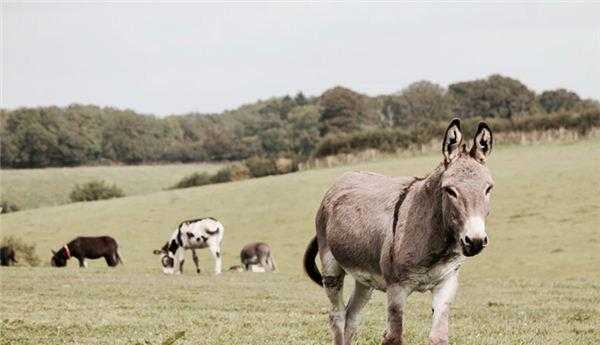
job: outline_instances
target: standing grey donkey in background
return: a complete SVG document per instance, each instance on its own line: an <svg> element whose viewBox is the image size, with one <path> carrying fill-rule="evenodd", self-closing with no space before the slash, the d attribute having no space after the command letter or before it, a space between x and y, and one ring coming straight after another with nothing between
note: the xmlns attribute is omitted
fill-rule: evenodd
<svg viewBox="0 0 600 345"><path fill-rule="evenodd" d="M310 243L304 256L304 267L310 278L323 287L332 306L329 318L335 345L350 345L357 330L359 314L370 298L373 289L387 292L388 318L383 344L402 345L403 312L407 298L414 291L432 291L433 324L429 335L429 345L448 345L449 308L457 290L459 269L466 257L477 255L489 244L484 222L490 211L490 194L494 182L485 162L492 149L492 132L484 122L479 123L472 146L468 151L464 144L459 119L453 119L445 133L442 144L443 162L425 178L403 177L391 177L365 172L346 173L338 179L325 195L316 217L316 236ZM344 305L342 289L346 272L355 279L355 288L347 305ZM318 252L322 265L322 275L314 262Z"/></svg>

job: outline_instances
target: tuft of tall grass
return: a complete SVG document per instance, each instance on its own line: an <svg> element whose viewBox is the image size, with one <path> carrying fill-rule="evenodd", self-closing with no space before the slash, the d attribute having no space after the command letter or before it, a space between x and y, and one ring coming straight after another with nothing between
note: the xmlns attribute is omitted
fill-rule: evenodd
<svg viewBox="0 0 600 345"><path fill-rule="evenodd" d="M15 212L20 210L20 207L16 204L10 201L5 200L1 200L3 201L0 201L0 213L6 213Z"/></svg>
<svg viewBox="0 0 600 345"><path fill-rule="evenodd" d="M91 201L109 199L113 198L117 198L125 196L124 191L115 185L117 184L109 185L107 182L99 180L95 180L81 185L77 184L73 190L70 194L70 199L72 202Z"/></svg>
<svg viewBox="0 0 600 345"><path fill-rule="evenodd" d="M24 264L23 260L30 266L39 266L41 261L36 252L35 248L35 244L29 244L19 238L12 236L4 236L0 242L0 247L4 247L4 246L12 248L15 252L15 255L19 266Z"/></svg>

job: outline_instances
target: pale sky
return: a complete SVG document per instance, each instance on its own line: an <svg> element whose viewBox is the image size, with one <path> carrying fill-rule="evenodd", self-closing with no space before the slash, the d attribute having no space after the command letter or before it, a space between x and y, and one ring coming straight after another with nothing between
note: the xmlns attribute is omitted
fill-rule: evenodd
<svg viewBox="0 0 600 345"><path fill-rule="evenodd" d="M175 4L169 3L21 4L2 1L1 107L10 109L21 106L60 105L80 103L133 109L140 112L164 115L191 112L218 112L258 100L302 91L314 96L335 85L343 85L368 95L396 92L416 80L427 79L444 85L499 73L517 78L537 91L561 87L573 90L584 97L600 98L600 4L346 4Z"/></svg>

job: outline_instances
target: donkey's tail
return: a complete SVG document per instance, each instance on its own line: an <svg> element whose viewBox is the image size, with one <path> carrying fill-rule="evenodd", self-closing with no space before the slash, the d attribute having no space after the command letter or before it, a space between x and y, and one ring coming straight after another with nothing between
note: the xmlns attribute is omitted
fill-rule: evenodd
<svg viewBox="0 0 600 345"><path fill-rule="evenodd" d="M116 256L117 260L117 262L123 265L124 265L124 264L118 252L119 251L115 251Z"/></svg>
<svg viewBox="0 0 600 345"><path fill-rule="evenodd" d="M311 240L305 252L303 262L305 271L312 281L321 286L322 286L322 276L317 267L315 261L318 251L318 244L316 236Z"/></svg>
<svg viewBox="0 0 600 345"><path fill-rule="evenodd" d="M276 267L274 259L274 257L271 253L269 256L269 260L271 268L272 271L276 271Z"/></svg>

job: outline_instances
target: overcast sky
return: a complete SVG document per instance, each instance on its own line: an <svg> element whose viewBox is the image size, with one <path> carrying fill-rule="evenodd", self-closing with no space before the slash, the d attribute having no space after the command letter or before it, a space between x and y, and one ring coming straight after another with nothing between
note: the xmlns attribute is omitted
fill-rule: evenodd
<svg viewBox="0 0 600 345"><path fill-rule="evenodd" d="M600 98L600 4L523 5L519 4L250 4L19 4L2 2L2 108L79 103L113 106L162 115L190 112L218 112L261 99L301 91L314 96L335 85L343 85L370 95L395 92L416 80L427 79L446 86L452 82L484 77L496 73L515 77L536 90L566 87L585 97Z"/></svg>

